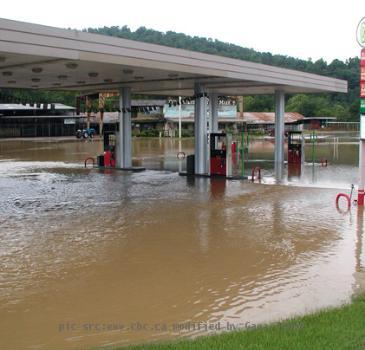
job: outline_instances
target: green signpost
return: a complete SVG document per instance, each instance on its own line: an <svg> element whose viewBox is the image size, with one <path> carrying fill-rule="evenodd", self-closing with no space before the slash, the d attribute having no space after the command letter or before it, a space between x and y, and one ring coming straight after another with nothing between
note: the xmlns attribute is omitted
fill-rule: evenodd
<svg viewBox="0 0 365 350"><path fill-rule="evenodd" d="M365 115L365 99L361 99L360 104L360 113L364 115Z"/></svg>

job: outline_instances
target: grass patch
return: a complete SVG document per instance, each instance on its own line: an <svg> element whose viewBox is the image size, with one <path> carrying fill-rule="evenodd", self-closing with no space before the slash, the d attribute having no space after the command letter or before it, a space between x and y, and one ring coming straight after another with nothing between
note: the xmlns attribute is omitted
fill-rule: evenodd
<svg viewBox="0 0 365 350"><path fill-rule="evenodd" d="M166 350L170 349L183 350L226 350L230 349L239 350L283 349L298 350L316 349L320 350L343 349L365 349L365 296L361 296L354 299L352 303L338 308L324 310L316 313L268 325L261 326L247 330L227 332L218 335L204 336L191 340L184 340L167 343L161 343L145 344L134 346L114 348L112 349L129 350Z"/></svg>

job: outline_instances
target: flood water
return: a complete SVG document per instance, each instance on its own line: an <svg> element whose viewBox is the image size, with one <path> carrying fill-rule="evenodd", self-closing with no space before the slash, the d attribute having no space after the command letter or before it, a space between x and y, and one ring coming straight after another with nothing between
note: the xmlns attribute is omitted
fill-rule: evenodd
<svg viewBox="0 0 365 350"><path fill-rule="evenodd" d="M102 144L97 141L14 140L0 141L0 348L8 350L37 349L83 349L169 339L237 328L245 328L345 302L364 285L363 213L354 206L349 213L336 209L334 201L338 192L350 193L350 186L357 183L358 145L344 138L336 145L325 143L316 146L316 159L327 158L329 165L311 164L311 145L306 148L307 163L300 169L286 169L281 184L275 184L273 165L273 140L261 140L251 143L246 171L249 175L253 166L260 165L264 176L261 182L199 178L192 179L178 175L177 171L185 166L176 156L179 148L187 154L193 151L193 140L185 139L180 146L176 139L133 139L134 164L146 167L146 171L138 173L84 169L84 158L101 152Z"/></svg>

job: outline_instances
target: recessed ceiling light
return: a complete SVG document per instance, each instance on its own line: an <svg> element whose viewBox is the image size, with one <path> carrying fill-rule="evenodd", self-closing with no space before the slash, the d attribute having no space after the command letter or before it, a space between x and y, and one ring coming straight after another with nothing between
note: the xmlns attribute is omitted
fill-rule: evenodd
<svg viewBox="0 0 365 350"><path fill-rule="evenodd" d="M32 67L32 72L35 73L41 73L43 70L43 68L39 67L34 67L33 69Z"/></svg>
<svg viewBox="0 0 365 350"><path fill-rule="evenodd" d="M2 74L4 76L12 76L13 74L13 72L9 71L3 71Z"/></svg>
<svg viewBox="0 0 365 350"><path fill-rule="evenodd" d="M78 66L78 64L73 62L69 62L64 65L69 69L76 69Z"/></svg>
<svg viewBox="0 0 365 350"><path fill-rule="evenodd" d="M168 74L168 77L171 78L177 78L178 76L179 75L175 73L172 73Z"/></svg>
<svg viewBox="0 0 365 350"><path fill-rule="evenodd" d="M38 78L32 78L32 80L31 78L32 82L40 82L40 79Z"/></svg>
<svg viewBox="0 0 365 350"><path fill-rule="evenodd" d="M127 69L123 69L123 73L128 74L132 74L134 71L131 69L125 68Z"/></svg>
<svg viewBox="0 0 365 350"><path fill-rule="evenodd" d="M14 80L10 80L9 79L8 84L13 84L17 82Z"/></svg>
<svg viewBox="0 0 365 350"><path fill-rule="evenodd" d="M85 84L85 81L77 81L78 84Z"/></svg>
<svg viewBox="0 0 365 350"><path fill-rule="evenodd" d="M134 78L137 80L142 80L145 78L142 76L135 76Z"/></svg>
<svg viewBox="0 0 365 350"><path fill-rule="evenodd" d="M104 82L107 83L111 83L114 81L111 79L104 79Z"/></svg>
<svg viewBox="0 0 365 350"><path fill-rule="evenodd" d="M94 78L98 76L98 73L96 72L90 72L89 71L88 76Z"/></svg>
<svg viewBox="0 0 365 350"><path fill-rule="evenodd" d="M63 80L67 79L67 75L58 75L58 79Z"/></svg>

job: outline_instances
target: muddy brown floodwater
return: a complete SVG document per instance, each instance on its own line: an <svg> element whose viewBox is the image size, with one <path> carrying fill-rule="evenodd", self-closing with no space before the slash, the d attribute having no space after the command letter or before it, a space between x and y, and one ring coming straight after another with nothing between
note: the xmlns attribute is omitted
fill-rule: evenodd
<svg viewBox="0 0 365 350"><path fill-rule="evenodd" d="M102 143L46 140L0 141L0 348L5 350L42 349L79 349L162 340L208 333L215 330L245 328L349 301L351 296L363 285L363 214L354 207L349 214L335 210L334 199L339 190L349 192L351 183L356 183L358 150L356 143L322 144L316 150L316 156L328 158L328 167L310 163L311 147L307 147L307 163L300 169L286 169L283 182L276 185L273 176L273 141L256 141L251 145L247 172L254 165L261 165L264 176L262 183L201 178L191 179L179 176L176 171L185 166L176 158L180 143L170 139L133 139L134 164L146 166L147 171L139 173L126 173L83 168L83 159L100 152ZM185 139L179 147L188 154L193 151L193 142Z"/></svg>

